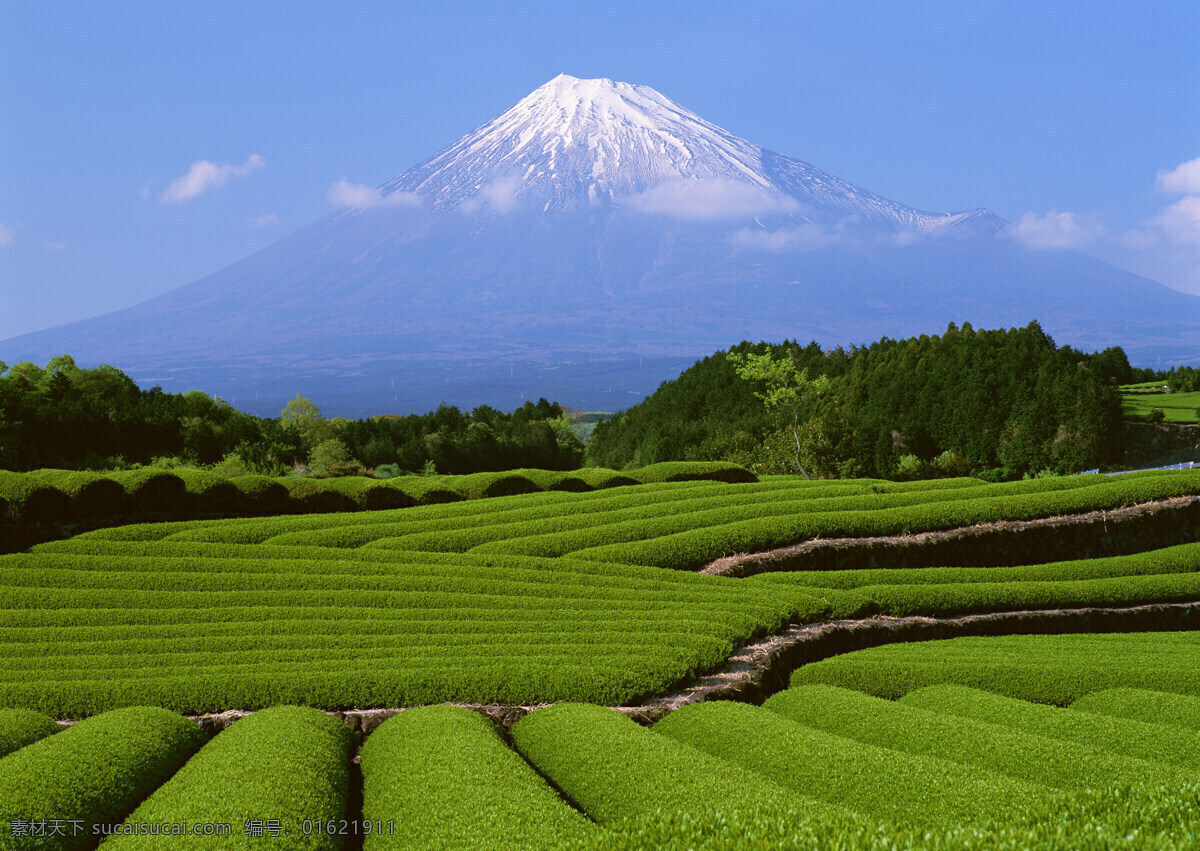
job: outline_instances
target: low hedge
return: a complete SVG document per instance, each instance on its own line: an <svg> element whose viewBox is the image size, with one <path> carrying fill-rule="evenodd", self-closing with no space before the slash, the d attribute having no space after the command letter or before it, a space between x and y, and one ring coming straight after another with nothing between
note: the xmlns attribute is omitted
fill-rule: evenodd
<svg viewBox="0 0 1200 851"><path fill-rule="evenodd" d="M345 819L353 735L345 723L316 709L279 705L256 712L224 729L130 815L104 847L116 849L175 848L244 848L277 847L301 849L341 849L344 836L323 830L327 824ZM183 824L225 823L234 827L229 836L145 836L136 834L139 824ZM261 836L245 834L245 825L253 820L275 820Z"/></svg>
<svg viewBox="0 0 1200 851"><path fill-rule="evenodd" d="M159 708L129 707L91 717L57 734L42 739L0 759L0 848L27 849L33 848L70 849L95 847L92 825L120 823L144 797L168 779L200 748L206 738L197 725L177 714ZM52 819L75 820L65 826L65 836L28 837L14 835L14 822Z"/></svg>
<svg viewBox="0 0 1200 851"><path fill-rule="evenodd" d="M822 683L850 688L895 700L916 689L941 684L966 685L1029 701L1065 706L1095 692L1111 689L1147 689L1188 696L1192 699L1168 696L1162 702L1200 706L1200 669L1195 662L1200 656L1200 632L972 636L966 638L889 645L856 651L801 667L792 674L791 685ZM1102 702L1099 697L1080 706L1091 711Z"/></svg>
<svg viewBox="0 0 1200 851"><path fill-rule="evenodd" d="M851 809L882 820L942 829L962 824L979 824L1032 811L1052 792L1046 786L932 757L905 753L835 735L793 721L765 708L729 701L713 701L681 707L654 726L654 733L697 749L795 791L799 795Z"/></svg>
<svg viewBox="0 0 1200 851"><path fill-rule="evenodd" d="M1035 735L1049 737L1065 742L1108 751L1122 756L1189 767L1192 771L1200 770L1200 731L1187 731L1161 724L1067 709L1024 701L965 686L943 685L914 690L900 699L899 704L921 708L944 715L973 719ZM1082 700L1100 700L1105 693L1100 692Z"/></svg>
<svg viewBox="0 0 1200 851"><path fill-rule="evenodd" d="M1086 695L1072 703L1071 709L1096 714L1200 731L1200 692L1193 691L1189 694L1169 693L1143 688L1113 688ZM1200 653L1190 659L1194 671L1196 661L1200 657Z"/></svg>
<svg viewBox="0 0 1200 851"><path fill-rule="evenodd" d="M782 788L753 773L644 728L614 710L586 704L562 703L532 712L512 728L513 744L530 763L594 820L606 826L659 809L698 814L726 807L793 806L814 816L829 811L829 806L797 800Z"/></svg>
<svg viewBox="0 0 1200 851"><path fill-rule="evenodd" d="M59 732L62 728L49 716L23 709L0 710L0 758L7 755L52 734Z"/></svg>
<svg viewBox="0 0 1200 851"><path fill-rule="evenodd" d="M363 820L386 827L365 837L364 849L417 848L471 848L510 849L553 848L575 845L597 831L595 826L567 804L500 736L494 724L478 713L461 707L431 706L406 710L384 722L365 742L360 752L363 776Z"/></svg>
<svg viewBox="0 0 1200 851"><path fill-rule="evenodd" d="M1006 775L1016 779L1065 790L1139 783L1171 787L1189 779L1190 772L1177 766L1164 765L1135 758L1119 756L1102 749L1077 742L1064 742L1026 731L1016 731L985 721L942 714L908 703L898 703L846 689L823 685L806 685L785 690L769 698L762 707L789 719L824 732L909 754L933 757Z"/></svg>
<svg viewBox="0 0 1200 851"><path fill-rule="evenodd" d="M31 474L23 474L0 470L0 498L6 503L6 518L14 522L36 523L69 517L71 513L71 501L67 494L54 485Z"/></svg>

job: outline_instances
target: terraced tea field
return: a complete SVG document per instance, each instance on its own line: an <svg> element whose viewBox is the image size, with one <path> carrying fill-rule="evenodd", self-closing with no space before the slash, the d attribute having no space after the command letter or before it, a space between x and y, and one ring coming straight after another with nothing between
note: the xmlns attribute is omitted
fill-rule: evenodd
<svg viewBox="0 0 1200 851"><path fill-rule="evenodd" d="M1200 847L1200 768L1188 754L1200 727L1200 633L1190 632L1200 614L1200 547L1186 527L1164 521L1162 536L1123 533L1131 505L1166 519L1200 499L1200 475L1189 471L1035 480L994 486L970 478L929 482L663 481L578 492L542 491L386 510L153 523L105 528L0 557L0 750L0 847L72 847L12 831L44 819L71 818L124 834L148 823L228 823L230 835L189 837L193 847L445 847L697 847L714 834L729 847L757 843L807 847L1071 846L1070 837L1096 836L1100 847ZM819 544L835 555L865 539L901 542L931 554L928 567L888 567L887 549L869 550L876 565L850 570L806 556L807 570L764 570L743 578L705 569L723 557ZM705 698L735 695L728 683L756 677L760 696L787 674L774 655L787 635L809 629L853 636L833 657L797 668L790 688L757 705ZM1089 558L1028 560L1021 537L1075 516L1096 539ZM361 743L361 770L351 761L363 736L327 713L425 706L390 716ZM870 635L911 627L968 636L843 652ZM967 536L989 550L987 565L938 563L939 542ZM208 741L179 716L261 709ZM991 632L1074 632L1073 623L1109 630L1128 612L1155 631L1131 634L987 635ZM105 841L117 847L187 847L180 838L120 836ZM491 717L517 720L510 743L488 717L447 703L496 707ZM772 660L754 671L729 666L757 647ZM650 730L605 706L660 721ZM47 717L84 720L60 733ZM725 691L691 688L706 679L724 682ZM329 825L350 817L349 837Z"/></svg>

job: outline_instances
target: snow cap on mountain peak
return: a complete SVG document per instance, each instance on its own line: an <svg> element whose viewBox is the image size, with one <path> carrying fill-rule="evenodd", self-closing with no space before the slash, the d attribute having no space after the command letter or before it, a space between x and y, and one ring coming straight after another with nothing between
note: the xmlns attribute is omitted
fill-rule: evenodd
<svg viewBox="0 0 1200 851"><path fill-rule="evenodd" d="M945 214L928 214L892 202L798 160L769 151L714 125L650 87L602 78L584 79L561 73L528 94L508 110L381 188L382 193L418 193L436 210L459 208L464 212L504 215L521 210L539 211L579 209L607 203L654 215L673 215L684 219L751 218L758 214L798 216L807 221L837 222L847 217L927 232L948 222Z"/></svg>

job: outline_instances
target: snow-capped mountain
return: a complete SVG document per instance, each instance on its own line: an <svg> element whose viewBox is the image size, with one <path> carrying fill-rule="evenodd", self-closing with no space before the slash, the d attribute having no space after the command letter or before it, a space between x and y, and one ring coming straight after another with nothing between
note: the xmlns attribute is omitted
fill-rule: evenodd
<svg viewBox="0 0 1200 851"><path fill-rule="evenodd" d="M951 214L927 213L898 204L802 162L767 150L704 120L650 87L602 79L582 79L560 74L493 120L462 137L456 143L382 186L383 194L414 193L438 211L497 197L506 210L521 203L535 209L567 211L604 203L703 219L765 214L785 214L829 225L850 216L922 232L991 215L985 209Z"/></svg>
<svg viewBox="0 0 1200 851"><path fill-rule="evenodd" d="M176 391L198 386L257 412L272 414L301 391L333 413L350 415L432 408L440 402L508 407L542 395L591 409L625 408L695 359L745 339L815 339L829 346L941 331L952 321L983 327L1024 325L1035 318L1059 342L1091 349L1120 344L1142 364L1200 360L1200 301L1074 251L1028 251L1007 237L1004 222L984 209L948 214L916 210L736 136L642 85L558 76L488 123L354 203L213 274L124 311L0 342L0 358L11 362L70 353L81 363L112 362L143 382Z"/></svg>

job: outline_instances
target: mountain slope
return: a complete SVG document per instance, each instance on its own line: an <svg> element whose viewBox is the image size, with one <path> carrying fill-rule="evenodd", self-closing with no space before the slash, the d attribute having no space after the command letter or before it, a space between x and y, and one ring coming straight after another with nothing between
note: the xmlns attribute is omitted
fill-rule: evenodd
<svg viewBox="0 0 1200 851"><path fill-rule="evenodd" d="M110 362L173 391L200 386L254 410L272 413L299 391L339 413L434 407L439 401L507 407L540 394L589 408L625 407L699 356L745 339L816 339L828 346L939 331L951 320L984 327L1021 326L1036 318L1060 342L1083 347L1125 346L1141 362L1200 358L1200 301L1075 252L1026 250L1004 237L1004 222L985 210L938 214L912 209L733 135L644 86L559 76L451 146L380 187L377 203L339 211L210 276L124 311L0 343L0 358L44 360L69 351L82 363Z"/></svg>

